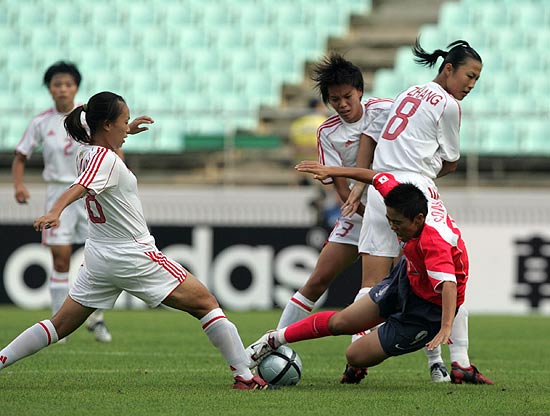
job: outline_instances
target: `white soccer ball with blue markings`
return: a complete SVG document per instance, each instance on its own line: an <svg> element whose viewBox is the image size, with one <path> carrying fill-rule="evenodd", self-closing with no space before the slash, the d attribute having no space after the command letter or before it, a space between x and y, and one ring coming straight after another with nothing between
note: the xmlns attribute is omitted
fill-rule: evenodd
<svg viewBox="0 0 550 416"><path fill-rule="evenodd" d="M274 385L284 386L295 385L299 382L302 372L302 363L300 358L296 352L293 349L286 345L282 345L263 359L258 366L258 374L267 382Z"/></svg>

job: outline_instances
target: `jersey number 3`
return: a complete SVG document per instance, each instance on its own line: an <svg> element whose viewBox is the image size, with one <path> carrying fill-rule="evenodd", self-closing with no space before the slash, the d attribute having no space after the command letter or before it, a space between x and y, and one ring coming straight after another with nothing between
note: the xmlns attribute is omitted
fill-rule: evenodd
<svg viewBox="0 0 550 416"><path fill-rule="evenodd" d="M92 223L105 223L106 219L104 215L102 207L93 195L87 195L86 200L85 198L85 203L89 218Z"/></svg>
<svg viewBox="0 0 550 416"><path fill-rule="evenodd" d="M420 99L412 97L405 97L396 108L395 113L388 122L384 131L382 134L382 138L388 140L395 140L403 131L406 127L409 121L408 119L415 114L421 103ZM407 112L404 112L405 108Z"/></svg>

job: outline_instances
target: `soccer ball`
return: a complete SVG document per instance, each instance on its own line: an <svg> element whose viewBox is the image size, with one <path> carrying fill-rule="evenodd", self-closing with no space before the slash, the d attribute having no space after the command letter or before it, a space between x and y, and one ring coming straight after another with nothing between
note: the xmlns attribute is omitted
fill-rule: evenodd
<svg viewBox="0 0 550 416"><path fill-rule="evenodd" d="M300 358L296 352L287 345L283 345L271 353L261 361L258 367L258 373L268 383L275 385L284 386L295 385L300 381L302 370L302 363Z"/></svg>

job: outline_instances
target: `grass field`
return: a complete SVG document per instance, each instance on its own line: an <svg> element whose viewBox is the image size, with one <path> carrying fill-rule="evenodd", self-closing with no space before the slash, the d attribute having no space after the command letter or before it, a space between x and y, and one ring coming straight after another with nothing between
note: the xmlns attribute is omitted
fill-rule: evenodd
<svg viewBox="0 0 550 416"><path fill-rule="evenodd" d="M97 344L88 332L81 327L65 345L55 345L0 372L0 416L63 415L263 415L454 415L550 415L550 317L470 316L471 360L496 384L492 386L433 384L429 381L426 359L422 351L407 356L394 358L372 369L361 385L340 385L338 381L345 364L344 351L350 337L334 337L293 344L304 364L303 378L297 386L262 392L233 391L231 374L220 355L209 343L196 320L185 314L167 310L115 311L105 313L114 338L111 344ZM248 344L276 324L280 311L242 313L228 311L228 316L239 328L244 343ZM1 307L0 345L4 346L22 330L48 315L47 311L25 311L12 307ZM448 348L444 347L445 357L448 358Z"/></svg>

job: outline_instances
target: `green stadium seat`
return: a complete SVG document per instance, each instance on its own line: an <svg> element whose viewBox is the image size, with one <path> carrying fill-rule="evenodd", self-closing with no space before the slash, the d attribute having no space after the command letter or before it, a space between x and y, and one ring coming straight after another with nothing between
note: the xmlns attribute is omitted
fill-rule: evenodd
<svg viewBox="0 0 550 416"><path fill-rule="evenodd" d="M88 30L96 30L102 32L107 28L114 28L121 27L122 22L121 15L116 7L113 6L112 2L99 2L96 1L92 2L83 2L80 6L83 12L88 15Z"/></svg>
<svg viewBox="0 0 550 416"><path fill-rule="evenodd" d="M255 7L251 5L250 7L240 7L235 14L234 18L236 24L242 28L250 27L253 28L260 28L270 24L271 17L267 7L261 7L261 5Z"/></svg>
<svg viewBox="0 0 550 416"><path fill-rule="evenodd" d="M184 56L182 52L174 49L162 46L164 47L159 47L150 49L148 48L144 51L144 55L148 61L148 65L159 77L163 78L178 75L177 73L184 70Z"/></svg>
<svg viewBox="0 0 550 416"><path fill-rule="evenodd" d="M23 135L30 122L32 117L23 116L19 115L11 115L8 122L7 131L7 135L4 137L2 147L5 149L9 149L9 151L13 151L19 142Z"/></svg>
<svg viewBox="0 0 550 416"><path fill-rule="evenodd" d="M523 146L523 150L527 153L539 156L546 155L546 156L550 155L550 140L548 134L550 130L550 120L548 116L545 118L532 118L522 122L521 125L521 130L525 134Z"/></svg>
<svg viewBox="0 0 550 416"><path fill-rule="evenodd" d="M543 3L541 0L541 5L522 2L514 5L512 13L513 15L513 24L520 30L530 29L534 27L547 28L550 23L550 6L547 2Z"/></svg>
<svg viewBox="0 0 550 416"><path fill-rule="evenodd" d="M18 29L8 26L4 26L0 25L0 44L4 48L13 49L11 48L16 48L23 44L24 38L23 34L24 32Z"/></svg>
<svg viewBox="0 0 550 416"><path fill-rule="evenodd" d="M233 23L234 19L233 13L234 7L224 6L224 3L218 3L204 2L198 10L199 18L198 26L202 28L213 29L223 26L229 25Z"/></svg>
<svg viewBox="0 0 550 416"><path fill-rule="evenodd" d="M480 154L504 156L515 156L521 153L521 144L520 135L514 123L502 118L494 118L490 119L485 119L482 123L478 123L478 127L481 133L481 137L479 150Z"/></svg>
<svg viewBox="0 0 550 416"><path fill-rule="evenodd" d="M108 54L110 66L113 70L118 71L119 74L125 74L145 71L148 67L149 63L145 54L133 48L126 48L128 49L117 50L119 49L110 50Z"/></svg>
<svg viewBox="0 0 550 416"><path fill-rule="evenodd" d="M113 50L119 50L123 49L130 48L134 45L134 41L130 32L124 28L118 27L113 27L111 28L104 28L99 34L98 38L98 42L106 51Z"/></svg>
<svg viewBox="0 0 550 416"><path fill-rule="evenodd" d="M472 25L474 18L471 13L472 7L467 7L460 2L448 2L443 4L440 9L438 22L441 27L450 28L458 27L463 28Z"/></svg>
<svg viewBox="0 0 550 416"><path fill-rule="evenodd" d="M398 77L394 71L387 69L383 69L376 71L374 79L374 84L373 95L379 97L389 97L393 98L397 96L403 89L407 87L404 83L402 79Z"/></svg>
<svg viewBox="0 0 550 416"><path fill-rule="evenodd" d="M509 26L511 22L512 13L509 7L502 7L502 5L494 3L486 3L481 2L472 8L473 12L473 18L471 22L472 26L479 28L485 28L494 29Z"/></svg>
<svg viewBox="0 0 550 416"><path fill-rule="evenodd" d="M22 29L26 29L30 27L34 28L47 25L50 19L50 14L48 10L37 6L31 2L22 2L15 7L8 9L8 13L12 16L9 19L15 27Z"/></svg>
<svg viewBox="0 0 550 416"><path fill-rule="evenodd" d="M109 62L107 54L100 48L88 46L78 50L72 50L77 53L74 59L78 66L81 73L85 76L88 74L97 73L103 73L109 69Z"/></svg>
<svg viewBox="0 0 550 416"><path fill-rule="evenodd" d="M67 30L70 32L73 28L82 27L87 23L88 14L81 8L69 2L64 3L66 4L56 4L56 7L52 7L52 26L59 28L71 28Z"/></svg>
<svg viewBox="0 0 550 416"><path fill-rule="evenodd" d="M14 107L17 111L32 109L51 99L39 84L44 70L56 60L65 59L76 63L84 76L79 95L88 98L99 91L110 90L127 98L128 102L155 111L162 111L166 104L190 119L186 125L193 130L218 133L228 128L254 128L257 124L256 111L259 105L277 105L281 86L284 82L300 82L304 75L304 61L321 57L327 36L345 30L350 12L371 7L371 1L322 0L313 8L305 1L279 0L275 9L271 0L255 0L239 6L232 0L157 0L153 2L124 0L113 3L107 0L59 0L53 3L46 0L4 0L9 11L1 16L12 26L8 29L0 24L0 42L4 47L0 54L0 72L17 74L26 68L36 72L36 89L29 83L21 90L21 83L10 82L0 93L10 94L12 86L20 99ZM223 110L229 105L240 111L221 121L212 116L211 111ZM137 140L128 147L147 148L147 144ZM42 97L33 101L31 91ZM147 93L155 95L148 102ZM160 140L155 133L150 133L155 140ZM301 24L288 26L294 21ZM241 94L234 95L238 87ZM233 101L224 97L237 97Z"/></svg>
<svg viewBox="0 0 550 416"><path fill-rule="evenodd" d="M133 2L130 6L123 11L123 15L127 25L131 28L139 28L139 30L146 30L156 26L159 21L160 23L159 16L158 7L151 7L151 5L146 3Z"/></svg>

